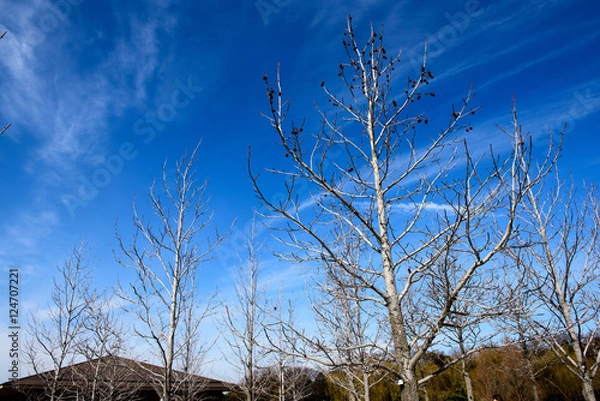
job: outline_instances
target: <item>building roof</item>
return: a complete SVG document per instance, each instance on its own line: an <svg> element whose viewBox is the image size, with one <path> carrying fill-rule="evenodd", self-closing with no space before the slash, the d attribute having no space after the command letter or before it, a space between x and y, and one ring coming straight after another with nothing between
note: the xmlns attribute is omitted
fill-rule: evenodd
<svg viewBox="0 0 600 401"><path fill-rule="evenodd" d="M140 391L153 391L152 383L162 374L163 368L151 364L117 356L107 356L63 367L58 381L64 384L65 389L86 377L93 377L94 371L99 365L103 368L98 370L98 381L115 381L115 377L122 385L128 385ZM25 377L0 384L0 396L13 394L20 389L27 390L43 390L46 382L45 377L51 376L54 370ZM174 371L174 376L176 380L187 376L192 383L202 384L202 392L227 392L236 386L234 384L193 374L188 375L180 371Z"/></svg>

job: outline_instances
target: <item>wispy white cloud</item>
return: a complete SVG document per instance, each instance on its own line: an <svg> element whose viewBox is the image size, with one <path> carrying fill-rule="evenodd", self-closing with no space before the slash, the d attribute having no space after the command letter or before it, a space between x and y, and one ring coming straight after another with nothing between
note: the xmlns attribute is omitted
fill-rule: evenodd
<svg viewBox="0 0 600 401"><path fill-rule="evenodd" d="M561 48L557 48L552 51L547 53L540 57L518 64L513 68L502 73L496 74L477 88L482 89L492 84L519 73L533 66L549 60L551 60L565 54L567 52L573 51L577 47L583 46L596 39L600 35L597 31L596 33L583 38L574 45L570 44Z"/></svg>
<svg viewBox="0 0 600 401"><path fill-rule="evenodd" d="M523 4L512 1L507 1L480 6L475 16L469 17L463 10L457 9L444 13L443 25L433 26L425 20L420 24L426 32L430 42L429 61L430 66L434 64L439 68L441 63L443 68L436 76L437 82L450 78L461 72L472 70L501 59L541 43L559 43L556 38L568 38L573 28L569 25L543 25L544 18L560 9L560 1L541 1L534 4ZM511 76L541 62L556 58L568 51L584 46L597 37L598 33L593 29L600 21L598 19L579 24L578 29L591 32L583 38L576 41L571 41L545 55L534 60L526 60L501 75L495 75L485 86ZM414 67L421 62L423 43L410 43L405 52L410 63L405 64L403 68ZM476 44L477 51L464 52L463 49L471 49ZM538 8L538 13L532 13L532 8ZM485 40L489 36L490 40ZM494 38L504 38L499 40Z"/></svg>
<svg viewBox="0 0 600 401"><path fill-rule="evenodd" d="M407 213L413 213L418 210L429 212L453 212L454 210L452 207L446 204L443 204L431 202L426 202L423 204L419 204L399 203L393 205L393 209L399 211Z"/></svg>
<svg viewBox="0 0 600 401"><path fill-rule="evenodd" d="M12 127L6 138L20 143L26 150L26 158L14 161L25 171L28 178L19 190L28 194L20 206L19 214L3 219L0 230L3 240L0 246L0 264L9 265L16 260L39 267L44 261L30 260L61 227L60 213L63 209L52 196L78 184L78 178L83 172L100 164L109 151L111 142L114 138L113 121L121 116L124 110L145 107L151 102L148 87L156 88L156 75L162 67L161 60L170 58L168 54L161 53L161 41L166 40L176 21L166 9L169 2L159 1L149 4L149 9L143 18L120 10L118 17L123 27L121 36L105 43L106 55L92 62L81 55L88 50L83 39L89 33L75 17L76 10L72 9L70 15L57 16L48 9L48 3L41 0L23 2L2 2L3 14L10 16L0 29L9 31L0 44L2 52L0 64L4 77L0 82L1 121L11 121ZM41 21L54 15L57 24L44 28ZM98 46L97 40L101 39L97 31L90 30L92 37L88 43Z"/></svg>
<svg viewBox="0 0 600 401"><path fill-rule="evenodd" d="M0 29L9 31L0 44L0 69L4 77L0 82L0 120L13 123L9 135L4 135L3 139L17 141L24 150L25 159L13 160L27 176L16 190L23 195L18 212L10 216L4 215L0 221L0 269L17 266L32 279L32 288L40 286L40 278L35 275L53 268L63 256L59 246L71 247L69 234L61 231L64 226L61 217L64 208L51 196L77 183L77 178L84 171L99 164L110 150L110 144L115 135L112 129L115 120L127 109L147 107L154 93L149 94L148 87L156 91L156 76L162 67L161 61L170 57L161 46L176 21L163 7L169 6L164 2L148 3L149 11L143 14L120 13L118 17L125 28L117 30L123 34L112 41L105 41L105 54L91 62L84 54L88 49L86 43L97 49L101 37L96 30L89 30L91 38L81 41L89 32L75 16L76 10L59 18L47 9L49 2L41 0L18 2L2 2L3 15L9 16ZM40 19L46 15L54 15L58 24L41 32ZM35 302L33 294L22 302Z"/></svg>
<svg viewBox="0 0 600 401"><path fill-rule="evenodd" d="M159 64L158 55L159 57L159 21L153 20L145 22L138 18L134 17L129 21L129 36L119 38L114 51L108 59L104 68L109 75L113 76L118 84L117 87L120 90L133 86L129 96L131 102L139 103L147 100L147 81L152 78ZM128 84L127 79L131 79L132 85Z"/></svg>
<svg viewBox="0 0 600 401"><path fill-rule="evenodd" d="M0 244L0 271L6 271L12 268L18 269L22 288L20 303L25 316L28 311L47 295L48 281L48 268L53 268L63 255L57 255L56 245L50 245L56 238L56 230L59 224L59 218L53 210L49 209L35 211L26 211L2 220L0 227L0 236L2 240Z"/></svg>
<svg viewBox="0 0 600 401"><path fill-rule="evenodd" d="M561 90L547 97L541 106L537 104L532 107L520 110L520 114L523 118L524 129L531 132L534 137L547 134L549 128L557 133L564 129L565 125L567 126L567 132L573 128L579 120L583 120L599 112L600 112L600 78L595 78L581 83L572 87Z"/></svg>
<svg viewBox="0 0 600 401"><path fill-rule="evenodd" d="M0 257L6 257L10 255L21 254L29 254L39 251L38 246L40 241L48 237L59 222L57 214L51 210L42 210L35 213L26 212L13 218L8 222L0 227L0 231L2 234L2 246L0 249Z"/></svg>
<svg viewBox="0 0 600 401"><path fill-rule="evenodd" d="M36 26L31 23L38 20L48 12L39 1L33 1L38 8L16 3L10 3L4 11L13 17L8 34L3 42L5 55L0 62L11 79L3 81L0 99L9 120L13 122L16 140L33 140L40 145L25 166L26 170L33 174L59 170L61 176L71 173L76 174L79 168L99 163L106 151L108 140L112 133L109 128L111 118L120 111L129 107L141 107L148 99L148 85L160 67L160 34L172 30L173 20L165 11L165 2L158 2L151 9L146 20L133 16L124 17L124 35L116 39L114 49L108 51L106 57L95 65L82 67L67 45L74 32L85 28L77 25L75 21L67 21L57 27L39 44L32 42L28 35ZM50 173L42 182L49 184L57 184Z"/></svg>

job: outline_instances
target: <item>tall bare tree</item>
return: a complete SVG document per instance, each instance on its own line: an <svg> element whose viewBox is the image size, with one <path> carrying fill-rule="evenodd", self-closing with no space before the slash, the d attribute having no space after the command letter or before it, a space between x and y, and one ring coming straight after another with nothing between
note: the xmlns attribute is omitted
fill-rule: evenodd
<svg viewBox="0 0 600 401"><path fill-rule="evenodd" d="M260 383L256 375L258 369L262 367L261 362L263 354L260 345L262 329L265 322L264 300L264 288L259 285L259 279L261 268L258 253L261 246L256 243L256 222L254 218L250 227L250 234L245 244L245 256L240 258L240 264L235 271L234 284L235 297L224 306L225 311L221 327L225 328L222 333L229 347L224 357L241 373L242 379L238 386L247 401L256 401L260 395L265 394L265 389L260 387Z"/></svg>
<svg viewBox="0 0 600 401"><path fill-rule="evenodd" d="M70 373L74 379L73 390L78 396L90 401L114 401L135 400L139 389L139 378L133 368L120 357L127 353L126 347L127 333L121 321L120 311L114 297L110 297L105 293L99 294L92 291L92 295L87 297L86 304L86 316L82 323L83 327L77 343L76 351L79 356L83 358L83 362L70 367Z"/></svg>
<svg viewBox="0 0 600 401"><path fill-rule="evenodd" d="M468 401L475 401L475 395L470 371L472 367L471 361L474 354L484 348L493 346L499 341L505 339L506 334L501 330L496 331L490 330L490 325L511 312L511 308L514 304L510 302L512 298L504 285L508 277L514 277L514 272L510 263L504 266L495 263L494 269L482 270L472 276L469 283L464 287L462 295L454 303L445 324L448 330L444 330L445 346L457 350L456 359L449 361L462 377L464 382L464 387ZM438 285L434 286L437 292L448 294L454 287L454 279L440 272L440 276L445 278L438 281ZM446 302L444 296L440 297L431 295L431 302ZM460 263L456 260L445 260L443 264ZM442 271L447 270L442 264ZM459 271L457 268L451 271Z"/></svg>
<svg viewBox="0 0 600 401"><path fill-rule="evenodd" d="M275 337L268 336L269 341L274 337L278 341L271 341L268 348L276 354L316 363L335 372L327 378L333 384L343 389L352 400L369 400L371 389L388 377L388 372L381 367L389 363L388 352L390 344L389 333L379 318L376 310L379 306L370 299L362 281L357 280L356 276L339 269L333 264L323 260L318 266L318 274L309 292L317 330L307 332L294 321L282 319L280 307L280 314L271 314L273 326L277 328ZM359 269L360 264L368 263L362 259L364 252L364 243L344 231L344 227L338 225L331 228L331 235L335 237L336 248L346 261L348 269Z"/></svg>
<svg viewBox="0 0 600 401"><path fill-rule="evenodd" d="M600 204L595 189L589 188L582 196L576 193L575 186L566 184L557 175L538 191L529 193L523 218L523 237L534 244L523 252L513 254L518 265L526 269L529 279L529 290L536 300L530 304L540 306L539 310L526 313L530 327L537 333L539 339L545 342L581 382L583 400L596 401L593 382L600 366L600 351L598 337L600 326L600 294L598 287L600 280Z"/></svg>
<svg viewBox="0 0 600 401"><path fill-rule="evenodd" d="M70 394L71 387L65 384L63 377L63 369L74 361L78 353L78 347L87 317L88 305L91 300L91 267L87 259L88 248L82 243L75 247L63 265L58 266L58 277L54 279L50 302L46 315L32 314L28 326L28 340L25 346L25 354L34 371L44 382L45 397L51 401L65 400Z"/></svg>
<svg viewBox="0 0 600 401"><path fill-rule="evenodd" d="M185 389L192 376L187 372L183 375L175 373L176 368L187 369L194 365L187 359L193 355L199 359L202 355L202 350L191 351L189 347L197 344L194 331L213 308L213 295L204 298L201 312L195 309L200 305L195 293L195 285L201 264L209 260L213 251L224 239L216 232L213 238L205 233L210 228L212 217L205 194L207 185L196 180L194 165L196 161L198 146L188 158L183 157L176 163L174 180L170 180L166 162L163 166L162 185L151 184L149 192L149 205L155 221L147 220L140 215L134 201L133 223L135 231L131 244L126 244L117 231L117 236L123 256L116 256L116 261L135 272L136 280L119 293L125 302L125 307L138 321L134 328L135 334L146 341L160 361L162 369L160 374L148 370L148 376L152 378L152 384L163 401L175 400L179 390Z"/></svg>
<svg viewBox="0 0 600 401"><path fill-rule="evenodd" d="M473 353L477 346L469 342L476 341L479 334L478 322L469 321L468 319L463 318L469 315L454 315L449 320L448 325L454 329L454 340L458 346L458 351L460 358L458 369L463 379L466 393L468 401L474 401L475 398L473 388L472 379L469 372L469 355Z"/></svg>
<svg viewBox="0 0 600 401"><path fill-rule="evenodd" d="M368 305L364 300L363 291L352 282L347 282L343 288L330 287L331 300L329 304L323 304L315 307L315 313L319 327L317 337L310 342L316 342L315 353L326 357L325 362L321 359L321 364L331 367L338 373L329 377L330 382L346 391L350 400L361 401L371 401L371 388L386 378L388 373L379 366L386 361L387 354L381 346L385 341L379 338L382 334L378 322L373 322L374 318Z"/></svg>
<svg viewBox="0 0 600 401"><path fill-rule="evenodd" d="M285 300L281 292L278 299L266 306L266 323L262 325L266 340L263 346L267 350L270 357L268 361L270 366L262 370L263 377L275 378L276 385L267 390L270 397L279 401L300 401L310 396L313 390L312 383L313 378L308 377L316 371L305 365L308 359L297 352L304 340L302 335L297 329L289 329L298 327L298 321L295 314L295 306L293 301L289 299Z"/></svg>
<svg viewBox="0 0 600 401"><path fill-rule="evenodd" d="M202 366L206 361L206 356L214 344L215 340L207 340L203 339L201 328L201 323L210 317L215 312L214 301L217 295L216 291L204 299L205 304L201 305L195 301L196 293L196 286L194 277L187 297L181 301L186 305L185 311L180 330L179 338L176 342L181 344L178 361L179 372L177 374L177 380L180 384L178 389L175 391L174 400L178 400L185 401L198 399L206 388L207 383L205 379L198 375L202 370Z"/></svg>
<svg viewBox="0 0 600 401"><path fill-rule="evenodd" d="M339 269L333 264L325 262L320 267L323 274L319 276L311 293L315 294L312 301L318 329L314 337L301 336L305 345L310 345L308 349L298 348L294 351L302 353L305 357L337 371L328 379L334 384L344 389L352 400L370 401L371 387L386 379L388 373L380 367L388 360L389 332L378 318L377 307L368 297L368 292L355 275ZM343 230L344 226L333 230L337 238L338 249L347 262L347 267L356 271L367 263L364 259L364 243Z"/></svg>
<svg viewBox="0 0 600 401"><path fill-rule="evenodd" d="M508 135L512 150L506 158L492 153L489 158L473 157L467 143L457 132L473 130L465 119L477 109L470 106L472 96L469 92L459 106L451 108L448 122L440 131L430 130L428 116L415 110L415 102L435 95L427 88L434 75L427 69L425 55L421 70L415 78L408 78L405 90L395 91L391 87L399 85L394 75L401 56L388 53L384 47L382 34L372 29L366 45L357 43L350 18L343 42L348 58L338 69L346 91L344 95L321 83L332 109L340 111L332 114L321 110L321 130L311 137L304 134L304 124L288 123L290 105L284 96L279 74L274 85L265 77L270 108L268 118L280 140L288 162L286 167L269 170L282 177L287 196L273 200L260 184L258 176L250 172L257 195L265 208L288 222L280 238L292 248L287 257L301 263L327 262L355 277L379 306L391 336L396 373L403 383L402 400L417 401L419 396L418 364L443 333L454 304L477 272L488 266L513 243L518 212L523 200L553 164L554 156L552 150L533 176L529 167L530 140L521 131L515 116L515 127ZM350 267L338 249L330 228L334 224L341 224L369 247L358 270ZM435 293L437 282L451 277L451 289L442 293ZM417 313L408 314L408 302L421 307ZM425 301L432 295L443 300L436 305ZM456 258L460 263L443 263Z"/></svg>
<svg viewBox="0 0 600 401"><path fill-rule="evenodd" d="M508 278L500 284L507 295L506 299L509 306L508 310L496 322L498 331L503 333L519 346L525 365L526 376L531 386L531 395L532 401L537 401L541 400L538 378L541 373L549 366L550 360L539 363L541 358L537 357L543 343L538 337L532 327L533 316L537 314L542 300L535 296L535 292L529 286L534 283L527 279L528 273L526 269L522 269L511 278ZM517 266L522 266L520 255L528 249L524 248L512 252L512 263Z"/></svg>

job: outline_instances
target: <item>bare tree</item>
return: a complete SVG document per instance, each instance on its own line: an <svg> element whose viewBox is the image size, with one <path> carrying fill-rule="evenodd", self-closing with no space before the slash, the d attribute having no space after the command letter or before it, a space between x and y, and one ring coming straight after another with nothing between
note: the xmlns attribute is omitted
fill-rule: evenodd
<svg viewBox="0 0 600 401"><path fill-rule="evenodd" d="M315 395L317 390L315 384L319 378L321 372L306 366L292 365L285 365L282 370L277 364L271 366L258 369L255 375L255 379L260 387L265 392L259 396L259 400L297 401L301 401Z"/></svg>
<svg viewBox="0 0 600 401"><path fill-rule="evenodd" d="M135 371L130 360L124 359L113 355L103 357L89 360L83 362L69 367L68 373L72 382L69 389L71 396L77 399L116 401L137 400L142 398L139 392L142 386L142 382L138 372Z"/></svg>
<svg viewBox="0 0 600 401"><path fill-rule="evenodd" d="M350 274L329 263L324 263L321 267L324 274L315 281L313 308L318 327L317 335L313 338L301 337L314 349L312 359L319 363L335 370L341 375L331 375L330 381L345 390L352 400L370 401L371 388L387 378L388 372L380 368L388 360L389 333L377 318L377 305L370 301L363 284L356 278L356 274ZM364 267L366 261L361 259L364 254L364 245L359 238L354 238L341 227L336 233L339 251L347 261L347 266L357 272L362 261ZM295 350L302 352L307 358L311 358L306 350Z"/></svg>
<svg viewBox="0 0 600 401"><path fill-rule="evenodd" d="M194 331L213 308L213 295L205 298L202 312L195 309L200 305L195 293L195 285L201 264L209 260L213 251L221 242L223 237L216 233L213 240L206 233L212 221L212 214L208 208L205 192L207 185L196 180L194 166L197 156L197 146L189 158L182 157L176 164L174 181L170 181L166 163L163 167L162 190L152 183L149 192L149 203L156 222L146 220L140 215L134 201L133 223L136 230L132 242L127 245L117 231L117 237L124 257L115 256L117 261L135 273L137 279L119 294L125 302L125 309L140 322L134 326L135 334L146 341L160 361L162 369L160 374L149 370L148 374L157 392L163 401L175 400L178 391L184 387L191 376L189 370L193 365L188 358L192 356L200 358L202 354L201 350L196 353L191 351L196 335ZM183 375L174 373L178 367L189 371Z"/></svg>
<svg viewBox="0 0 600 401"><path fill-rule="evenodd" d="M199 376L206 356L214 344L216 340L210 341L204 341L200 330L202 322L209 318L215 310L214 305L214 301L217 295L216 291L205 300L205 306L201 306L195 301L196 291L195 278L193 278L188 297L182 301L187 307L184 314L180 336L180 350L179 366L180 370L177 374L179 386L175 391L174 400L186 401L199 399L202 393L206 388L207 383L204 377Z"/></svg>
<svg viewBox="0 0 600 401"><path fill-rule="evenodd" d="M92 292L91 295L86 297L86 319L82 322L83 326L82 332L77 345L77 352L85 357L86 361L112 355L118 355L124 353L125 330L120 322L120 317L113 299L107 297L105 293L100 293Z"/></svg>
<svg viewBox="0 0 600 401"><path fill-rule="evenodd" d="M260 383L255 375L257 370L261 367L261 349L259 345L263 326L265 322L264 303L264 289L259 285L260 265L258 251L261 247L256 241L256 223L253 219L250 229L250 235L245 244L246 255L242 259L235 272L234 283L235 298L224 306L225 311L223 320L221 325L224 329L222 333L231 353L225 353L225 358L241 373L242 379L238 387L247 401L256 401L260 395L265 393L265 389L260 387Z"/></svg>
<svg viewBox="0 0 600 401"><path fill-rule="evenodd" d="M370 401L371 388L386 378L387 373L379 367L386 354L381 352L375 339L370 347L366 345L368 336L377 337L380 333L376 326L374 334L369 332L373 328L370 321L369 309L360 303L357 289L350 284L344 289L348 295L336 299L332 299L330 309L324 304L316 313L319 326L319 333L317 337L321 352L327 356L328 365L335 369L342 376L332 375L330 381L347 392L350 400ZM334 340L327 345L327 339Z"/></svg>
<svg viewBox="0 0 600 401"><path fill-rule="evenodd" d="M514 276L511 266L494 264L493 269L482 269L473 275L460 296L454 302L445 324L448 329L443 333L446 340L444 345L457 350L456 358L450 361L452 368L458 371L463 379L467 400L474 401L475 395L470 370L472 356L484 348L493 346L499 340L504 340L501 336L504 332L490 330L490 324L510 313L512 305L510 292L504 285L508 277ZM444 303L446 298L453 289L455 278L448 277L445 265L460 262L456 260L445 260L438 275L443 280L437 280L437 285L432 287L436 289L436 294L440 292L447 295L441 297L430 295L430 302L436 303ZM449 271L461 271L456 268Z"/></svg>
<svg viewBox="0 0 600 401"><path fill-rule="evenodd" d="M311 396L313 391L313 382L316 377L317 371L308 367L296 363L295 358L292 358L288 365L283 367L281 374L283 387L283 397L279 397L281 401L301 401Z"/></svg>
<svg viewBox="0 0 600 401"><path fill-rule="evenodd" d="M56 401L66 399L72 386L63 379L63 369L74 361L82 332L87 318L88 304L91 300L91 268L87 260L87 248L85 244L78 244L62 265L58 266L58 277L54 279L51 302L46 315L32 314L28 326L28 341L25 347L25 354L34 371L43 380L47 399L51 401Z"/></svg>
<svg viewBox="0 0 600 401"><path fill-rule="evenodd" d="M133 399L138 388L131 385L134 373L129 367L122 364L116 356L123 352L124 331L118 322L114 308L106 294L91 290L91 268L87 260L87 246L81 243L73 251L70 257L58 269L59 275L54 281L52 299L47 317L36 315L32 316L28 330L30 339L26 347L26 354L34 370L44 382L44 399L57 400L69 399L73 397L83 397L87 400L110 400L115 401Z"/></svg>
<svg viewBox="0 0 600 401"><path fill-rule="evenodd" d="M75 378L74 389L80 397L90 401L110 401L135 400L139 389L139 379L135 371L120 356L126 354L126 332L121 321L115 300L104 293L100 294L94 292L86 299L86 318L82 321L83 326L77 346L77 354L83 358L83 362L70 367L70 374Z"/></svg>
<svg viewBox="0 0 600 401"><path fill-rule="evenodd" d="M298 338L295 332L290 332L285 329L288 327L296 327L297 323L294 318L294 305L290 299L287 303L287 309L281 293L277 303L272 306L273 312L270 316L275 318L268 329L270 331L265 331L269 343L275 345L274 350L274 362L271 369L275 374L277 378L277 386L274 395L278 401L288 401L288 389L290 386L290 378L288 373L293 373L293 371L287 371L288 366L294 368L295 366L296 355L292 352L298 342Z"/></svg>
<svg viewBox="0 0 600 401"><path fill-rule="evenodd" d="M403 383L402 400L418 401L419 382L417 368L421 359L440 337L455 303L476 273L490 264L513 244L517 216L523 199L553 164L554 155L551 151L536 175L530 175L529 160L530 145L528 137L521 132L515 115L515 129L508 134L512 152L505 158L492 154L487 158L472 156L466 140L462 141L457 131L472 131L465 118L477 110L470 106L472 95L468 94L458 107L452 107L447 125L437 133L430 130L428 117L423 113L414 113L415 101L435 95L425 87L433 78L424 61L417 78L409 78L405 90L399 93L392 91L394 70L400 61L400 55L390 55L384 47L382 34L373 30L365 46L358 46L350 19L343 43L349 60L340 65L339 74L347 90L344 96L322 84L332 108L339 110L334 116L321 110L321 130L312 137L304 135L304 123L288 125L289 103L284 97L279 74L273 87L265 75L270 108L269 120L280 140L290 167L269 170L283 177L287 196L273 201L260 185L258 176L250 172L257 195L265 208L288 222L280 237L290 248L289 258L300 263L327 262L355 277L368 292L370 298L380 306L393 343L393 354L396 373ZM354 270L338 250L330 228L334 224L342 224L369 248L361 260L368 261ZM435 293L436 282L451 277L451 288L443 293ZM421 307L417 313L408 314L408 302ZM443 299L437 306L426 300L433 295ZM460 263L443 263L456 258ZM416 135L422 128L427 133Z"/></svg>
<svg viewBox="0 0 600 401"><path fill-rule="evenodd" d="M276 386L270 389L270 396L280 401L300 401L310 396L312 392L312 382L306 374L315 370L301 364L307 362L307 358L297 352L304 340L302 334L295 330L289 329L299 327L295 314L295 307L292 300L285 300L281 293L277 300L266 306L266 323L262 325L266 339L264 347L270 355L270 366L261 370L271 377L276 377Z"/></svg>
<svg viewBox="0 0 600 401"><path fill-rule="evenodd" d="M306 332L292 320L283 320L281 315L271 314L278 334L273 337L278 341L270 341L269 349L282 357L297 358L315 363L335 371L329 378L330 382L346 391L349 397L354 400L370 400L370 389L387 378L389 372L381 367L388 363L389 332L377 317L378 305L370 300L362 283L355 276L337 268L326 260L317 267L319 272L311 290L310 298L317 328L315 332ZM337 226L330 231L335 238L336 247L345 260L349 269L358 269L364 253L364 245L361 240L344 231L344 227Z"/></svg>
<svg viewBox="0 0 600 401"><path fill-rule="evenodd" d="M540 358L535 356L540 350L541 342L530 324L541 305L541 301L529 287L533 283L527 279L528 274L526 269L522 269L512 278L508 278L501 284L507 296L508 310L494 323L498 323L497 330L505 333L512 338L511 342L516 342L520 349L525 365L526 376L531 386L532 392L531 399L537 401L541 400L538 382L538 377L542 371L546 369L551 361L540 364ZM521 255L528 248L521 248L511 253L516 266L522 266Z"/></svg>
<svg viewBox="0 0 600 401"><path fill-rule="evenodd" d="M473 345L469 346L467 341L470 339L477 338L479 332L477 324L461 318L463 316L453 316L450 320L449 324L454 330L456 344L457 344L460 357L459 367L458 369L463 379L468 401L473 401L475 400L472 381L469 371L469 361L468 357L472 352L476 346Z"/></svg>
<svg viewBox="0 0 600 401"><path fill-rule="evenodd" d="M544 341L581 382L583 398L587 401L596 400L593 382L600 366L600 350L597 338L600 327L600 294L597 287L600 282L600 203L593 188L578 196L573 185L568 185L561 181L557 174L555 179L538 191L529 193L525 210L522 236L534 245L519 253L513 253L517 264L526 269L530 281L528 285L537 300L531 304L541 308L524 316L540 340Z"/></svg>

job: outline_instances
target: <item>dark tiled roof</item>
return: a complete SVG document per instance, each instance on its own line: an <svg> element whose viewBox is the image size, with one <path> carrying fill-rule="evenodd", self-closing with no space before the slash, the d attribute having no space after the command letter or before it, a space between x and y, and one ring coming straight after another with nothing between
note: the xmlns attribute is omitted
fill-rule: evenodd
<svg viewBox="0 0 600 401"><path fill-rule="evenodd" d="M85 377L93 377L95 369L99 367L99 380L114 381L116 377L121 385L128 383L141 391L153 390L150 383L158 381L163 371L161 367L147 363L116 356L108 356L63 367L58 381L67 386L77 382ZM53 370L46 372L29 376L12 381L6 382L0 385L0 395L14 392L14 388L31 389L43 389L45 381L44 377L52 374ZM212 392L222 392L231 390L234 386L233 384L197 375L190 375L191 382L202 384L203 391ZM184 372L174 370L174 376L176 380L187 376Z"/></svg>

